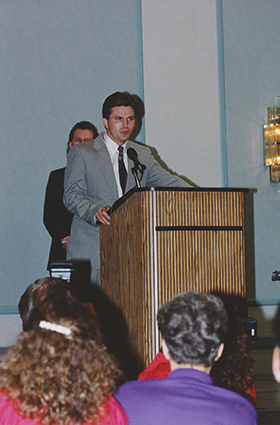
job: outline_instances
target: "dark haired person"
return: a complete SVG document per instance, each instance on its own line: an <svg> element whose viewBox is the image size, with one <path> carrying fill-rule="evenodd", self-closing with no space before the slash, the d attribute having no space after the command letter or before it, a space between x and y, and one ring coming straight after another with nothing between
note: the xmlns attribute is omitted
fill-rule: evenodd
<svg viewBox="0 0 280 425"><path fill-rule="evenodd" d="M221 357L213 364L210 375L214 384L222 387L227 388L240 394L249 400L256 409L257 405L257 400L255 388L253 381L253 359L250 350L250 342L249 337L246 331L244 323L236 306L230 297L221 297L228 317L228 331L224 341L225 346ZM138 377L138 380L167 378L170 372L170 364L162 352L159 352L154 359Z"/></svg>
<svg viewBox="0 0 280 425"><path fill-rule="evenodd" d="M75 297L77 296L73 294L72 289L68 282L64 280L56 278L47 277L38 279L33 283L28 286L25 291L22 295L18 304L18 309L20 317L22 324L23 331L28 331L32 329L37 325L37 308L36 306L38 297L42 297L42 293L46 290L50 291L49 286L53 285L57 287L58 283L60 288L71 297L71 296ZM95 311L94 313L97 318Z"/></svg>
<svg viewBox="0 0 280 425"><path fill-rule="evenodd" d="M50 173L47 185L45 197L43 222L52 239L47 268L49 270L51 261L66 260L66 255L67 247L73 215L65 207L63 203L64 181L65 167L60 169L54 170ZM69 139L67 143L67 154L71 147L95 138L98 136L98 132L96 128L91 122L85 121L81 121L74 125L69 134Z"/></svg>
<svg viewBox="0 0 280 425"><path fill-rule="evenodd" d="M177 296L159 309L158 314L158 326L162 336L162 345L163 353L170 363L171 371L168 378L129 382L122 385L116 393L116 397L127 413L130 425L148 424L159 425L169 424L184 425L188 423L195 425L214 425L218 424L225 425L256 425L256 410L250 402L237 393L221 387L214 386L210 374L213 363L219 359L222 354L224 347L223 343L227 329L227 315L222 302L218 297L208 294L192 292L187 292Z"/></svg>
<svg viewBox="0 0 280 425"><path fill-rule="evenodd" d="M18 304L18 310L22 326L22 330L25 331L31 330L34 324L36 325L38 323L34 323L34 315L33 313L35 306L37 296L48 286L52 284L57 284L57 279L49 278L42 278L37 280L33 283L28 286L22 295ZM0 352L0 360L1 362L10 348L11 347L1 347ZM65 286L65 290L70 291L70 285L67 283L61 280L61 284Z"/></svg>
<svg viewBox="0 0 280 425"><path fill-rule="evenodd" d="M37 298L41 296L43 291L45 291L51 285L57 285L59 280L60 285L64 286L65 292L71 293L70 289L70 285L66 282L59 279L51 278L42 278L38 279L33 283L28 286L25 291L22 295L18 304L18 309L20 317L22 324L23 331L28 331L32 329L37 325L36 316L36 310L37 312L36 304Z"/></svg>
<svg viewBox="0 0 280 425"><path fill-rule="evenodd" d="M111 205L125 193L135 187L135 179L131 172L134 163L127 155L128 148L132 148L137 152L140 163L145 165L141 182L142 187L157 187L161 186L184 187L189 186L186 182L164 170L153 157L148 147L128 140L133 132L138 111L133 96L125 92L115 92L106 98L102 107L103 123L106 131L98 136L95 140L73 148L69 153L65 176L65 186L64 201L65 205L74 216L68 245L67 258L74 260L78 259L91 261L92 283L100 283L99 227L97 223L110 224L110 216L106 213Z"/></svg>
<svg viewBox="0 0 280 425"><path fill-rule="evenodd" d="M27 309L28 313L25 318L26 331L20 335L16 344L11 348L0 366L0 425L43 425L67 424L86 425L129 425L125 413L113 396L118 381L122 375L111 358L102 342L97 319L92 312L70 293L68 284L60 279L45 278L35 283L26 296L26 300L32 298L33 308L29 310L23 299L22 309Z"/></svg>

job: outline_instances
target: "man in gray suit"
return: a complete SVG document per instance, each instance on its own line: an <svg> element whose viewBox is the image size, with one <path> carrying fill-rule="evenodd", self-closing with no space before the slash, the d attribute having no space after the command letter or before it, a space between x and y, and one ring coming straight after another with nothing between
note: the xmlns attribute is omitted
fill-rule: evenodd
<svg viewBox="0 0 280 425"><path fill-rule="evenodd" d="M64 196L64 204L74 215L67 251L67 259L76 260L91 260L91 279L93 283L100 283L99 232L98 222L108 225L110 224L110 217L108 211L111 205L126 192L135 187L135 179L131 171L135 163L127 154L128 149L132 148L133 156L140 162L135 165L140 170L142 187L189 187L187 183L178 177L166 172L153 157L149 148L129 140L129 138L133 132L138 109L132 96L128 93L116 92L106 98L102 107L103 122L106 132L101 134L94 140L71 148L65 173Z"/></svg>

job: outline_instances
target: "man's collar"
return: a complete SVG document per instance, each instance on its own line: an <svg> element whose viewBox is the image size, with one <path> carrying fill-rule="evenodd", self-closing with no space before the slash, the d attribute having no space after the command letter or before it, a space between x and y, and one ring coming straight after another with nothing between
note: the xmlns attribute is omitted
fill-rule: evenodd
<svg viewBox="0 0 280 425"><path fill-rule="evenodd" d="M118 149L119 145L115 142L108 136L107 132L105 132L104 137L105 144L107 145L108 149L110 149L112 151L116 151ZM122 145L124 149L125 150L126 150L128 141L127 141Z"/></svg>

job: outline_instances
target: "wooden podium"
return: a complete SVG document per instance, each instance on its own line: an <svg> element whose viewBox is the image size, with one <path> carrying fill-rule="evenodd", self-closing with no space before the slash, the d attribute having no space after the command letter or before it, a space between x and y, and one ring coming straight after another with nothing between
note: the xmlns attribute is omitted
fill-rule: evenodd
<svg viewBox="0 0 280 425"><path fill-rule="evenodd" d="M177 294L189 290L195 290L201 292L217 292L236 296L246 301L244 199L246 189L143 188L130 191L113 205L110 226L100 225L101 275L101 286L108 296L122 311L127 322L130 344L144 366L152 360L159 350L160 342L156 321L157 308Z"/></svg>

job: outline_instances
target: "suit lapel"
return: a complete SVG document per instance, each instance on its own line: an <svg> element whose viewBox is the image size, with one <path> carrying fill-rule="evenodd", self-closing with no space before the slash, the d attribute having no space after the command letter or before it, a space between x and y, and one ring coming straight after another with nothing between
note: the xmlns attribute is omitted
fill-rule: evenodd
<svg viewBox="0 0 280 425"><path fill-rule="evenodd" d="M101 171L100 172L108 186L112 188L112 189L115 193L115 197L118 198L118 191L110 156L103 139L103 137L101 133L94 141L93 148L94 150L98 151L98 157L97 155L99 166L101 167Z"/></svg>

